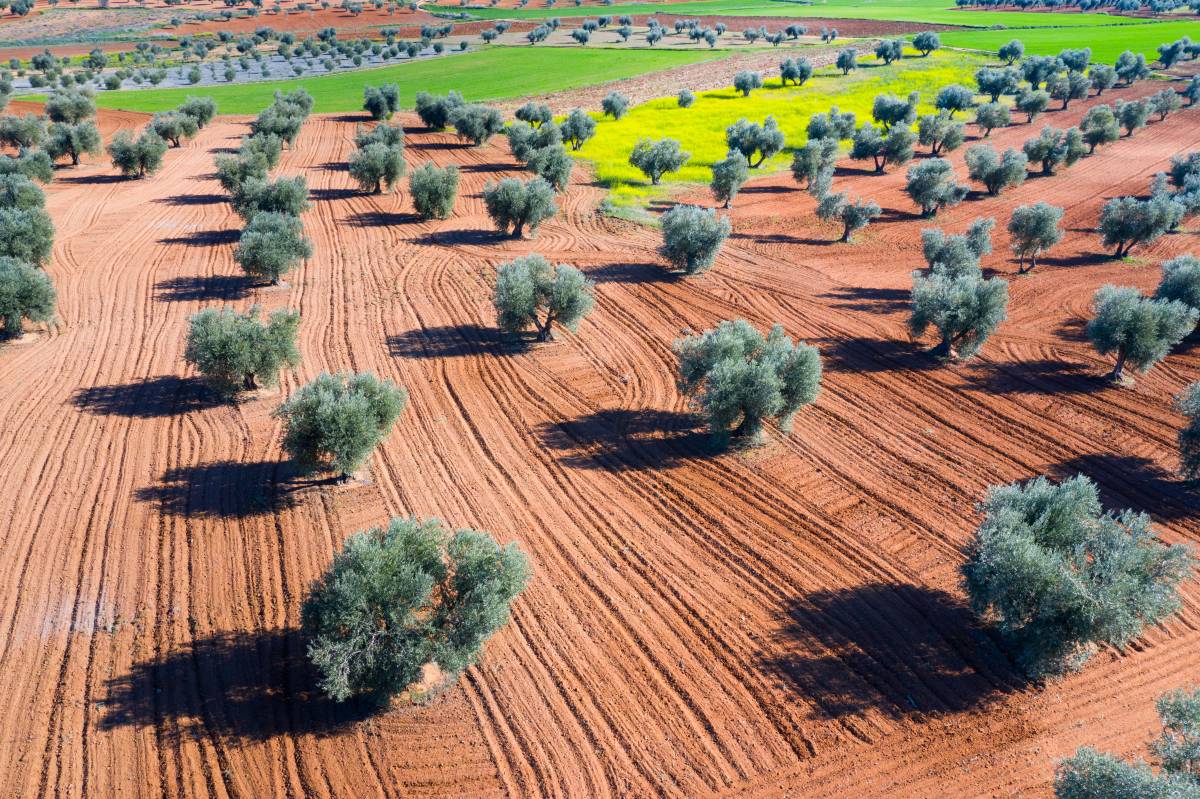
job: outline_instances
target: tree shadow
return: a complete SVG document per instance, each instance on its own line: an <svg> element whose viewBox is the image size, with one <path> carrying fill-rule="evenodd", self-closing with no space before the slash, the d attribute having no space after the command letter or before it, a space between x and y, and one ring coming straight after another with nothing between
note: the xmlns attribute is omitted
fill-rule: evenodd
<svg viewBox="0 0 1200 799"><path fill-rule="evenodd" d="M1042 266L1055 267L1078 267L1096 265L1106 263L1112 260L1112 255L1102 253L1083 253L1070 256L1044 256L1040 258L1036 267L1027 274L1036 274Z"/></svg>
<svg viewBox="0 0 1200 799"><path fill-rule="evenodd" d="M464 324L416 328L387 338L387 347L392 357L427 359L461 357L481 354L490 349L494 350L501 342L497 329L475 324Z"/></svg>
<svg viewBox="0 0 1200 799"><path fill-rule="evenodd" d="M494 230L486 230L472 229L470 230L437 231L426 234L415 239L415 243L430 246L452 246L473 245L478 246L493 245L504 241L513 240L511 235Z"/></svg>
<svg viewBox="0 0 1200 799"><path fill-rule="evenodd" d="M741 194L788 194L801 191L798 187L794 187L775 185L765 185L753 186L744 186L740 191Z"/></svg>
<svg viewBox="0 0 1200 799"><path fill-rule="evenodd" d="M238 230L231 229L227 230L213 230L199 231L181 236L158 239L158 244L191 246L194 247L207 247L233 244L238 242L242 232Z"/></svg>
<svg viewBox="0 0 1200 799"><path fill-rule="evenodd" d="M1193 518L1200 512L1196 491L1181 477L1166 470L1150 459L1134 455L1118 455L1107 453L1094 453L1077 457L1048 467L1046 471L1056 479L1065 479L1082 473L1098 484L1105 507L1113 509L1131 508L1165 520L1172 520Z"/></svg>
<svg viewBox="0 0 1200 799"><path fill-rule="evenodd" d="M828 339L815 342L819 348L826 368L835 371L858 372L883 372L903 370L924 371L941 367L942 363L931 351L914 342L901 339L863 337Z"/></svg>
<svg viewBox="0 0 1200 799"><path fill-rule="evenodd" d="M395 213L375 210L355 213L347 217L345 221L356 227L385 227L410 223L418 223L424 221L418 214L410 212Z"/></svg>
<svg viewBox="0 0 1200 799"><path fill-rule="evenodd" d="M875 176L880 174L874 168L868 167L858 167L843 164L839 165L835 165L834 171L835 177L866 176Z"/></svg>
<svg viewBox="0 0 1200 799"><path fill-rule="evenodd" d="M630 263L607 264L587 270L587 276L598 284L609 283L634 284L661 283L679 280L682 273L673 272L659 265L650 263Z"/></svg>
<svg viewBox="0 0 1200 799"><path fill-rule="evenodd" d="M759 234L735 232L729 236L733 239L748 240L760 243L775 243L814 246L830 246L841 243L837 237L829 238L800 237L789 234L779 233Z"/></svg>
<svg viewBox="0 0 1200 799"><path fill-rule="evenodd" d="M120 416L134 418L157 418L213 408L226 402L225 397L210 389L199 377L183 378L173 375L166 375L129 383L79 388L73 396L72 403L80 409L101 416Z"/></svg>
<svg viewBox="0 0 1200 799"><path fill-rule="evenodd" d="M155 284L155 290L159 293L157 298L167 301L199 301L222 300L233 301L247 297L252 286L248 277L237 275L211 275L209 276L185 276L168 279Z"/></svg>
<svg viewBox="0 0 1200 799"><path fill-rule="evenodd" d="M820 296L836 301L830 307L884 314L908 310L911 304L911 291L904 289L843 286Z"/></svg>
<svg viewBox="0 0 1200 799"><path fill-rule="evenodd" d="M1087 328L1088 320L1079 318L1074 318L1061 321L1057 327L1055 332L1061 337L1066 340L1082 343L1088 343Z"/></svg>
<svg viewBox="0 0 1200 799"><path fill-rule="evenodd" d="M702 422L696 414L650 409L603 409L593 413L563 422L545 424L538 432L544 446L564 453L559 460L568 467L615 471L676 468L690 460L704 457L715 452L712 436L700 426Z"/></svg>
<svg viewBox="0 0 1200 799"><path fill-rule="evenodd" d="M997 639L975 626L971 611L957 598L940 590L905 584L872 584L853 588L819 591L791 601L783 608L788 621L774 638L782 653L762 658L761 666L788 689L814 701L816 716L835 719L875 711L893 718L951 714L978 710L1025 686L1027 682L1005 655Z"/></svg>
<svg viewBox="0 0 1200 799"><path fill-rule="evenodd" d="M327 171L349 173L349 166L348 162L340 161L328 161L319 165L319 168Z"/></svg>
<svg viewBox="0 0 1200 799"><path fill-rule="evenodd" d="M208 193L206 194L179 194L157 199L153 202L177 206L188 206L209 205L228 202L229 198L225 195Z"/></svg>
<svg viewBox="0 0 1200 799"><path fill-rule="evenodd" d="M486 173L509 172L520 172L524 171L519 165L508 163L480 163L460 166L460 171L467 173Z"/></svg>
<svg viewBox="0 0 1200 799"><path fill-rule="evenodd" d="M362 196L364 192L358 189L338 188L319 188L317 189L310 189L309 196L315 201L333 201L350 199L356 197Z"/></svg>
<svg viewBox="0 0 1200 799"><path fill-rule="evenodd" d="M317 689L318 676L305 655L304 635L296 629L285 629L254 633L223 633L189 642L157 659L135 662L127 674L107 680L99 729L152 728L181 740L221 739L243 741L264 741L283 735L332 735L378 713L380 705L365 701L334 702Z"/></svg>
<svg viewBox="0 0 1200 799"><path fill-rule="evenodd" d="M123 182L134 179L119 174L115 175L92 175L61 177L56 179L59 182L68 184L83 185L103 185Z"/></svg>
<svg viewBox="0 0 1200 799"><path fill-rule="evenodd" d="M277 512L295 506L295 492L308 487L335 483L338 477L300 480L289 462L267 461L247 463L232 461L216 461L198 465L176 467L164 473L157 485L138 489L134 494L138 502L154 503L162 514L183 517L214 516L220 518L244 518Z"/></svg>
<svg viewBox="0 0 1200 799"><path fill-rule="evenodd" d="M1101 391L1111 386L1103 375L1080 364L1056 359L1040 359L1004 365L992 365L987 371L967 376L976 389L991 394L1016 394L1031 393L1054 394L1080 394Z"/></svg>

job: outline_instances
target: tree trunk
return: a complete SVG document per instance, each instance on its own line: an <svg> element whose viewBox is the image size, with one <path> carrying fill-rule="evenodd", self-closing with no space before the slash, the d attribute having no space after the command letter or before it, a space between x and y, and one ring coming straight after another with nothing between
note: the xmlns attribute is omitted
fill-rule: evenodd
<svg viewBox="0 0 1200 799"><path fill-rule="evenodd" d="M511 235L513 239L519 239L523 237L523 232L524 222L517 222L514 226L513 231Z"/></svg>
<svg viewBox="0 0 1200 799"><path fill-rule="evenodd" d="M1124 375L1123 371L1126 358L1126 354L1124 348L1119 348L1118 353L1117 360L1113 370L1109 375L1108 379L1114 382L1120 382L1124 379Z"/></svg>
<svg viewBox="0 0 1200 799"><path fill-rule="evenodd" d="M544 324L538 325L535 319L535 324L538 329L537 340L540 342L547 342L553 340L553 335L552 326L554 319L554 313L548 312Z"/></svg>
<svg viewBox="0 0 1200 799"><path fill-rule="evenodd" d="M844 230L840 240L843 243L848 243L850 240L851 232L851 228L849 224L844 225Z"/></svg>
<svg viewBox="0 0 1200 799"><path fill-rule="evenodd" d="M255 390L259 387L255 373L245 373L243 380L243 386L245 390Z"/></svg>

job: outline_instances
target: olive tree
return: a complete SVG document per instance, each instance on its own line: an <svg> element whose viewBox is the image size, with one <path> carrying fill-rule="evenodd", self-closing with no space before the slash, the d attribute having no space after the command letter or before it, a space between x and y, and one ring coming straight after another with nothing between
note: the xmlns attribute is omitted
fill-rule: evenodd
<svg viewBox="0 0 1200 799"><path fill-rule="evenodd" d="M990 102L979 106L976 110L975 122L984 133L984 138L989 137L993 129L1006 127L1011 124L1011 114L1007 105L999 102Z"/></svg>
<svg viewBox="0 0 1200 799"><path fill-rule="evenodd" d="M167 145L165 141L152 130L146 130L136 139L127 131L119 131L114 135L107 148L108 153L114 166L126 177L141 178L156 172L161 168Z"/></svg>
<svg viewBox="0 0 1200 799"><path fill-rule="evenodd" d="M956 84L951 84L941 89L936 96L934 105L938 110L944 111L952 117L956 112L968 110L973 106L974 94L968 87Z"/></svg>
<svg viewBox="0 0 1200 799"><path fill-rule="evenodd" d="M839 151L838 141L833 138L810 138L806 144L794 151L791 170L794 178L798 183L807 184L809 191L819 197L829 190Z"/></svg>
<svg viewBox="0 0 1200 799"><path fill-rule="evenodd" d="M590 313L594 304L594 283L576 268L564 264L554 265L541 256L535 254L518 258L501 266L498 271L493 302L496 310L498 325L502 332L516 336L532 326L537 341L550 341L553 337L552 326L556 323L574 332L580 321Z"/></svg>
<svg viewBox="0 0 1200 799"><path fill-rule="evenodd" d="M76 124L95 115L96 107L91 90L69 90L59 89L52 93L46 100L44 104L44 111L52 122Z"/></svg>
<svg viewBox="0 0 1200 799"><path fill-rule="evenodd" d="M735 89L741 93L743 97L748 97L754 89L762 88L763 84L763 79L761 73L755 71L745 70L737 73L734 78L733 84Z"/></svg>
<svg viewBox="0 0 1200 799"><path fill-rule="evenodd" d="M377 87L368 85L364 87L364 98L363 109L367 111L371 118L375 120L389 120L400 107L400 92L397 84L391 83Z"/></svg>
<svg viewBox="0 0 1200 799"><path fill-rule="evenodd" d="M951 164L943 158L931 158L908 168L904 192L921 208L922 216L929 217L935 216L941 208L955 206L965 198L969 190L967 186L956 182Z"/></svg>
<svg viewBox="0 0 1200 799"><path fill-rule="evenodd" d="M1114 257L1121 258L1126 256L1136 245L1154 242L1169 230L1175 218L1170 200L1163 202L1161 198L1141 199L1131 196L1110 199L1103 206L1100 223L1100 229L1105 247L1116 247Z"/></svg>
<svg viewBox="0 0 1200 799"><path fill-rule="evenodd" d="M809 141L817 139L830 139L838 141L852 138L856 129L856 115L852 112L841 112L837 106L832 106L829 112L821 112L811 116L806 126L806 134Z"/></svg>
<svg viewBox="0 0 1200 799"><path fill-rule="evenodd" d="M35 206L23 208L15 207L0 207L0 256L12 258L33 265L44 265L50 260L55 230L52 220L43 208Z"/></svg>
<svg viewBox="0 0 1200 799"><path fill-rule="evenodd" d="M1135 130L1145 127L1151 111L1150 102L1143 98L1136 101L1117 100L1115 107L1115 113L1121 126L1126 131L1125 136L1131 136Z"/></svg>
<svg viewBox="0 0 1200 799"><path fill-rule="evenodd" d="M919 93L913 91L904 100L890 94L878 95L874 98L872 108L872 118L882 128L884 133L890 132L894 128L911 126L916 119L919 99Z"/></svg>
<svg viewBox="0 0 1200 799"><path fill-rule="evenodd" d="M611 117L615 120L619 120L627 112L630 101L628 97L616 91L611 91L603 99L601 103L601 107L604 114Z"/></svg>
<svg viewBox="0 0 1200 799"><path fill-rule="evenodd" d="M256 305L244 314L239 314L229 308L204 310L190 317L184 360L195 367L213 387L222 392L257 389L262 385L275 385L281 368L298 366L300 359L296 338L300 319L299 312L283 310L275 312L264 322L260 317L260 309Z"/></svg>
<svg viewBox="0 0 1200 799"><path fill-rule="evenodd" d="M729 149L739 151L748 161L750 168L757 168L766 160L782 151L785 144L785 137L773 116L768 116L762 124L752 123L743 118L726 128L726 143Z"/></svg>
<svg viewBox="0 0 1200 799"><path fill-rule="evenodd" d="M511 152L518 161L527 162L530 156L534 151L547 147L563 144L561 129L552 121L546 122L534 127L525 122L517 121L508 125L505 130Z"/></svg>
<svg viewBox="0 0 1200 799"><path fill-rule="evenodd" d="M765 420L775 419L783 433L790 432L793 417L801 408L812 403L820 392L821 364L817 349L801 342L794 344L777 323L765 337L747 321L724 321L714 329L676 341L673 348L679 359L679 388L701 410L716 440L723 442L732 437L757 442Z"/></svg>
<svg viewBox="0 0 1200 799"><path fill-rule="evenodd" d="M530 235L534 235L541 222L553 216L558 210L554 202L554 189L548 182L538 176L524 182L511 177L495 183L490 183L484 188L483 197L486 209L499 231L503 233L511 229L512 238L521 238L527 225Z"/></svg>
<svg viewBox="0 0 1200 799"><path fill-rule="evenodd" d="M53 161L46 152L39 150L30 150L20 153L17 157L0 156L0 175L20 174L43 183L48 183L53 179L54 173Z"/></svg>
<svg viewBox="0 0 1200 799"><path fill-rule="evenodd" d="M735 150L728 153L725 158L713 164L710 188L716 200L722 203L724 208L729 208L740 189L749 178L748 164L746 158L742 153Z"/></svg>
<svg viewBox="0 0 1200 799"><path fill-rule="evenodd" d="M296 216L284 213L265 211L254 215L240 236L239 242L234 252L234 258L248 275L268 280L274 284L278 284L282 276L296 267L301 260L312 257L312 244L304 235L302 223Z"/></svg>
<svg viewBox="0 0 1200 799"><path fill-rule="evenodd" d="M954 151L965 142L965 122L954 120L947 112L943 111L935 115L922 115L918 121L918 141L920 145L930 147L930 154L936 156L944 152Z"/></svg>
<svg viewBox="0 0 1200 799"><path fill-rule="evenodd" d="M46 129L44 118L27 113L21 116L7 115L0 117L0 143L14 148L22 152L38 146L45 137Z"/></svg>
<svg viewBox="0 0 1200 799"><path fill-rule="evenodd" d="M455 129L460 138L477 146L484 144L504 128L503 118L498 110L489 106L478 104L465 104L457 107L450 113L449 122Z"/></svg>
<svg viewBox="0 0 1200 799"><path fill-rule="evenodd" d="M997 54L1007 65L1011 65L1019 61L1024 56L1025 48L1021 40L1014 39L999 48Z"/></svg>
<svg viewBox="0 0 1200 799"><path fill-rule="evenodd" d="M560 125L562 140L571 145L572 150L578 151L586 141L594 136L597 122L588 114L581 109L575 108Z"/></svg>
<svg viewBox="0 0 1200 799"><path fill-rule="evenodd" d="M1018 272L1024 273L1034 269L1038 258L1063 237L1060 225L1064 210L1040 201L1030 205L1025 205L1015 208L1010 218L1007 228L1011 238L1011 248L1018 261Z"/></svg>
<svg viewBox="0 0 1200 799"><path fill-rule="evenodd" d="M845 193L827 193L820 199L816 211L817 217L824 221L840 223L843 228L840 241L844 243L849 242L853 233L866 227L883 213L880 206L873 201L858 199L850 201Z"/></svg>
<svg viewBox="0 0 1200 799"><path fill-rule="evenodd" d="M211 97L204 97L188 96L182 104L177 107L177 111L190 117L194 120L199 128L203 129L216 116L217 106L215 100Z"/></svg>
<svg viewBox="0 0 1200 799"><path fill-rule="evenodd" d="M348 161L349 172L351 176L364 192L380 193L386 188L389 192L393 191L406 171L406 163L404 158L403 149L379 143L371 143L352 152Z"/></svg>
<svg viewBox="0 0 1200 799"><path fill-rule="evenodd" d="M1178 301L1145 297L1136 288L1107 285L1096 291L1093 302L1095 315L1087 326L1087 335L1101 356L1116 352L1116 362L1109 376L1110 381L1121 382L1126 380L1125 367L1130 366L1141 372L1147 371L1165 356L1194 329L1200 312Z"/></svg>
<svg viewBox="0 0 1200 799"><path fill-rule="evenodd" d="M1027 175L1028 158L1025 154L1012 148L1007 149L1001 156L988 144L976 144L967 149L965 156L969 179L982 183L990 196L995 196L1001 193L1005 188L1018 186L1023 183Z"/></svg>
<svg viewBox="0 0 1200 799"><path fill-rule="evenodd" d="M451 91L446 96L440 97L424 92L418 92L415 96L415 110L422 122L429 128L433 130L443 130L449 122L453 111L464 104L464 100L459 92Z"/></svg>
<svg viewBox="0 0 1200 799"><path fill-rule="evenodd" d="M1155 94L1149 98L1149 106L1152 113L1157 114L1159 121L1165 120L1168 115L1182 108L1182 101L1178 93L1172 88L1166 88Z"/></svg>
<svg viewBox="0 0 1200 799"><path fill-rule="evenodd" d="M980 270L980 259L992 251L991 232L995 224L994 219L981 217L974 220L965 233L947 236L941 229L924 229L921 235L923 256L932 272L952 277L971 274L978 274Z"/></svg>
<svg viewBox="0 0 1200 799"><path fill-rule="evenodd" d="M850 156L853 160L864 160L869 159L873 161L876 173L882 174L888 164L901 165L913 159L916 136L908 127L897 127L885 136L872 123L864 123L855 133L852 142Z"/></svg>
<svg viewBox="0 0 1200 799"><path fill-rule="evenodd" d="M334 470L346 479L363 464L372 451L393 426L407 403L407 392L390 381L380 380L368 373L330 375L323 373L295 393L274 412L284 425L283 447L292 459L304 470Z"/></svg>
<svg viewBox="0 0 1200 799"><path fill-rule="evenodd" d="M547 181L556 191L561 192L567 188L573 169L574 161L561 143L540 148L531 152L527 162L528 169L536 175Z"/></svg>
<svg viewBox="0 0 1200 799"><path fill-rule="evenodd" d="M788 58L780 62L781 84L785 86L790 83L797 86L802 86L810 79L813 73L813 65L807 58L799 57L795 58Z"/></svg>
<svg viewBox="0 0 1200 799"><path fill-rule="evenodd" d="M629 157L629 163L648 177L653 185L657 185L663 175L677 171L690 159L690 153L682 150L677 140L667 138L655 141L643 137L636 143Z"/></svg>
<svg viewBox="0 0 1200 799"><path fill-rule="evenodd" d="M1161 266L1162 274L1154 295L1155 299L1178 301L1200 312L1200 259L1193 255L1187 254L1165 261Z"/></svg>
<svg viewBox="0 0 1200 799"><path fill-rule="evenodd" d="M500 548L488 534L464 528L451 534L439 520L393 519L387 527L358 532L347 538L328 571L312 586L302 608L302 625L308 640L308 656L320 676L319 688L338 702L357 697L380 706L420 681L424 667L432 663L451 680L477 659L485 642L509 621L510 606L528 582L530 569L526 556L515 543Z"/></svg>
<svg viewBox="0 0 1200 799"><path fill-rule="evenodd" d="M1136 81L1145 79L1151 74L1151 70L1143 54L1126 50L1119 55L1115 64L1115 71L1118 77L1127 87Z"/></svg>
<svg viewBox="0 0 1200 799"><path fill-rule="evenodd" d="M1200 789L1200 690L1179 689L1160 696L1156 704L1162 727L1159 738L1151 743L1150 750L1160 763L1160 770L1157 774L1144 763L1131 764L1088 747L1080 747L1075 755L1062 761L1056 770L1054 787L1055 799L1122 799L1127 796L1142 799L1192 799Z"/></svg>
<svg viewBox="0 0 1200 799"><path fill-rule="evenodd" d="M941 45L940 38L936 32L932 31L924 31L916 34L912 40L912 46L925 57L934 51L940 49Z"/></svg>
<svg viewBox="0 0 1200 799"><path fill-rule="evenodd" d="M153 115L147 127L173 147L180 147L183 140L192 138L198 131L198 125L192 117L175 111L169 112L160 112Z"/></svg>
<svg viewBox="0 0 1200 799"><path fill-rule="evenodd" d="M553 117L552 109L548 105L543 103L527 102L515 111L515 118L535 128L552 121Z"/></svg>
<svg viewBox="0 0 1200 799"><path fill-rule="evenodd" d="M42 189L29 178L21 174L10 174L0 175L0 207L25 209L36 208L43 208L45 204L45 195Z"/></svg>
<svg viewBox="0 0 1200 799"><path fill-rule="evenodd" d="M1165 546L1156 539L1149 515L1128 510L1118 513L1104 512L1095 483L1081 474L1056 485L1042 476L1026 483L991 488L980 507L985 515L967 551L968 558L961 571L973 611L994 625L1014 650L1018 664L1033 678L1041 679L1079 668L1099 645L1123 647L1139 636L1144 627L1159 622L1178 608L1178 585L1193 569L1192 556L1186 546Z"/></svg>
<svg viewBox="0 0 1200 799"><path fill-rule="evenodd" d="M1057 74L1047 82L1047 89L1052 99L1060 100L1062 104L1062 110L1066 110L1072 100L1087 98L1092 85L1091 79L1080 72L1071 71Z"/></svg>
<svg viewBox="0 0 1200 799"><path fill-rule="evenodd" d="M1200 480L1200 382L1192 384L1176 398L1176 407L1187 419L1185 426L1180 430L1178 437L1181 459L1181 472L1188 481L1194 483Z"/></svg>
<svg viewBox="0 0 1200 799"><path fill-rule="evenodd" d="M1117 82L1117 76L1115 68L1109 65L1103 64L1095 64L1090 67L1088 74L1091 81L1091 86L1096 92L1095 96L1100 97L1105 90L1111 89Z"/></svg>
<svg viewBox="0 0 1200 799"><path fill-rule="evenodd" d="M846 48L838 52L835 63L836 67L841 70L844 75L857 68L857 50L853 48Z"/></svg>
<svg viewBox="0 0 1200 799"><path fill-rule="evenodd" d="M1022 90L1017 96L1014 105L1016 110L1027 115L1027 123L1031 123L1047 109L1051 98L1047 92L1038 90Z"/></svg>
<svg viewBox="0 0 1200 799"><path fill-rule="evenodd" d="M904 42L899 39L894 40L883 40L879 41L875 48L874 53L876 58L884 62L884 64L890 64L902 58Z"/></svg>
<svg viewBox="0 0 1200 799"><path fill-rule="evenodd" d="M450 216L457 193L459 181L459 171L455 165L449 165L441 169L431 162L427 162L413 171L410 176L410 192L416 212L422 219L444 219Z"/></svg>
<svg viewBox="0 0 1200 799"><path fill-rule="evenodd" d="M1094 153L1097 146L1114 142L1120 138L1120 125L1111 107L1105 104L1092 106L1085 114L1080 124L1083 141L1088 147L1089 154Z"/></svg>
<svg viewBox="0 0 1200 799"><path fill-rule="evenodd" d="M233 209L249 223L258 213L267 212L280 213L298 217L301 213L309 208L307 183L303 174L290 178L279 178L273 181L251 177L244 181L239 191L232 199Z"/></svg>
<svg viewBox="0 0 1200 799"><path fill-rule="evenodd" d="M996 103L1002 94L1015 94L1018 90L1022 78L1020 70L1012 67L993 68L989 67L983 67L976 71L975 77L980 93L988 96L991 102Z"/></svg>
<svg viewBox="0 0 1200 799"><path fill-rule="evenodd" d="M661 216L663 243L662 252L671 264L688 275L700 273L711 267L724 241L732 230L728 218L717 216L714 210L690 205L677 205Z"/></svg>
<svg viewBox="0 0 1200 799"><path fill-rule="evenodd" d="M1062 62L1054 56L1031 55L1023 60L1020 65L1023 76L1029 83L1032 91L1038 91L1042 83L1047 81L1061 70L1063 66Z"/></svg>
<svg viewBox="0 0 1200 799"><path fill-rule="evenodd" d="M56 296L50 276L45 271L26 262L9 256L0 256L0 320L3 324L3 337L12 337L21 334L23 320L34 322L49 322L54 316Z"/></svg>
<svg viewBox="0 0 1200 799"><path fill-rule="evenodd" d="M999 278L984 279L978 271L956 275L944 273L936 269L928 274L914 271L909 326L913 336L920 336L931 326L939 333L939 343L933 352L936 356L946 358L971 358L1007 316L1008 292L1007 282Z"/></svg>
<svg viewBox="0 0 1200 799"><path fill-rule="evenodd" d="M101 138L99 130L93 121L86 120L78 123L56 122L49 127L44 149L49 156L54 159L70 157L72 165L78 165L82 154L99 154L101 146Z"/></svg>
<svg viewBox="0 0 1200 799"><path fill-rule="evenodd" d="M1027 140L1023 146L1024 152L1030 162L1041 164L1041 175L1053 175L1058 167L1062 165L1070 166L1077 162L1086 152L1082 136L1078 128L1074 127L1064 131L1046 125L1037 137Z"/></svg>

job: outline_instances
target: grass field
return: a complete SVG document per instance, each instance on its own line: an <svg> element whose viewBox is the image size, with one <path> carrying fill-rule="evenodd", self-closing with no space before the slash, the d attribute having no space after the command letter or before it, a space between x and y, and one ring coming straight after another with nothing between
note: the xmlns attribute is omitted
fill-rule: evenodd
<svg viewBox="0 0 1200 799"><path fill-rule="evenodd" d="M1143 53L1149 61L1157 56L1156 49L1159 44L1172 42L1185 35L1195 38L1200 35L1200 22L1175 21L1132 26L1092 28L1087 30L1084 36L1077 38L1057 29L977 31L947 31L940 35L945 45L993 52L1013 38L1018 38L1025 44L1027 53L1048 55L1057 53L1068 46L1087 46L1092 48L1094 61L1113 63L1121 52L1127 49Z"/></svg>
<svg viewBox="0 0 1200 799"><path fill-rule="evenodd" d="M820 0L809 5L781 0L697 0L693 2L620 4L606 7L563 5L546 8L543 0L531 0L531 6L523 9L477 8L467 10L478 18L537 18L656 13L671 18L690 15L771 16L834 19L862 19L919 22L982 27L1001 25L1008 27L1083 27L1138 24L1144 20L1101 14L1021 12L957 9L947 0ZM431 9L457 13L462 7L448 5Z"/></svg>
<svg viewBox="0 0 1200 799"><path fill-rule="evenodd" d="M222 114L254 114L270 103L275 89L286 91L302 86L315 97L315 112L345 112L361 110L364 85L392 82L399 84L403 105L411 108L416 91L441 93L458 89L469 100L497 100L569 89L620 79L691 63L723 58L728 52L697 51L537 48L498 47L380 68L312 78L189 88L136 90L98 93L96 100L99 107L149 112L173 109L189 95L199 94L214 97Z"/></svg>
<svg viewBox="0 0 1200 799"><path fill-rule="evenodd" d="M984 61L976 56L944 53L925 58L909 58L890 66L864 67L844 77L835 69L820 69L804 87L781 87L779 78L768 79L766 87L745 98L731 88L699 94L692 108L679 108L674 98L657 99L633 108L620 120L600 119L595 135L578 154L594 163L597 178L611 187L613 200L619 204L637 203L665 189L651 186L644 176L626 162L635 143L650 130L658 137L676 138L693 156L681 171L664 179L673 182L707 183L711 178L711 165L726 155L725 128L743 117L759 123L768 115L774 116L787 137L787 147L793 148L804 144L804 129L811 114L828 110L832 104L856 113L861 121L870 119L870 108L876 94L891 92L903 97L914 90L922 93L922 111L928 110L937 90L950 83L973 85L972 75ZM790 165L791 155L786 151L760 167L762 172Z"/></svg>

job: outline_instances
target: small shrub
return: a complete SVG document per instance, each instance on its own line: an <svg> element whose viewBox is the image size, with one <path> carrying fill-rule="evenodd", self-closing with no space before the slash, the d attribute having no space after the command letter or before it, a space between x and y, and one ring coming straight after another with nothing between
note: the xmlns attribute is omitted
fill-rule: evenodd
<svg viewBox="0 0 1200 799"><path fill-rule="evenodd" d="M400 96L398 84L391 83L377 87L368 85L364 87L364 102L363 107L373 120L388 120L400 108Z"/></svg>
<svg viewBox="0 0 1200 799"><path fill-rule="evenodd" d="M675 205L660 218L663 236L663 253L671 264L688 275L700 273L711 267L724 241L732 230L727 218L717 216L714 210L688 205Z"/></svg>
<svg viewBox="0 0 1200 799"><path fill-rule="evenodd" d="M680 91L677 96L677 105L682 108L687 108L691 107L695 100L695 96L693 92L685 88Z"/></svg>

